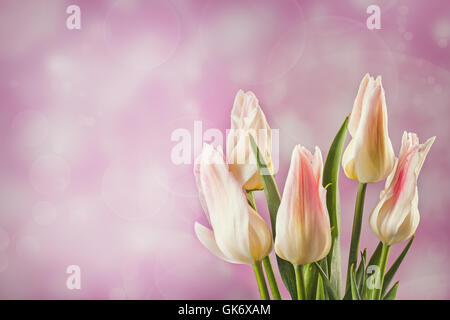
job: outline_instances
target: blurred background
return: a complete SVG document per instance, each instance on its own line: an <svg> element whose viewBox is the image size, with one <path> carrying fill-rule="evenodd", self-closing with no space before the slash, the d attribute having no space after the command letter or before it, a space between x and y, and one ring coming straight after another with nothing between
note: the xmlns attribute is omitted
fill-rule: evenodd
<svg viewBox="0 0 450 320"><path fill-rule="evenodd" d="M282 191L292 149L298 143L312 149L317 144L326 156L331 141L345 117L351 110L360 80L366 72L383 77L389 117L389 133L397 154L404 129L417 133L421 141L436 135L436 139L419 178L419 206L421 218L415 241L396 278L400 283L397 297L403 299L450 299L449 249L450 161L448 118L450 114L450 3L444 0L250 1L173 0L169 1L76 1L0 0L0 298L49 299L258 299L258 293L251 266L227 264L214 256L194 237L193 226L195 221L207 224L197 196L191 164L175 165L170 156L176 143L170 138L175 129L184 129L192 134L192 160L203 138L194 132L194 121L201 121L203 132L211 127L226 131L234 97L239 88L256 94L272 128L279 129L280 145L278 184ZM357 183L341 173L342 227L342 261L346 268ZM368 185L361 242L371 253L378 241L368 227L368 217L383 187L382 183ZM367 7L373 3L381 7L381 30L370 30L366 27ZM81 30L68 30L66 8L73 3L81 8ZM81 290L68 290L66 269L70 264L81 267ZM257 201L261 214L268 219L264 196L260 191ZM391 263L405 245L400 243L392 249Z"/></svg>

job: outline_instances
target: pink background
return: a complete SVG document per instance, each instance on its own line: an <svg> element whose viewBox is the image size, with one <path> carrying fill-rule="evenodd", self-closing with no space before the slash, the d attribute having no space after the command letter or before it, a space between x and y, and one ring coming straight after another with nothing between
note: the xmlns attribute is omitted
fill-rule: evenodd
<svg viewBox="0 0 450 320"><path fill-rule="evenodd" d="M26 1L0 0L0 298L121 299L125 298L154 299L187 298L226 299L259 298L250 266L229 264L216 258L201 245L193 233L194 221L206 222L198 201L191 165L175 165L171 160L171 133L178 128L186 128L193 134L194 121L202 120L203 130L210 128L227 129L233 98L239 88L254 91L272 127L280 130L280 170L276 178L282 191L293 145L298 144L311 148L318 144L325 156L339 125L350 111L361 78L367 72L382 75L387 99L390 135L397 154L403 130L416 132L422 140L437 135L419 180L421 222L416 235L416 240L397 277L400 281L398 298L450 299L449 251L450 223L449 129L450 5L448 1L353 0L343 1L155 1ZM357 183L341 174L343 266L346 264ZM378 241L368 227L368 217L383 183L368 186L361 245L372 251ZM82 12L82 30L68 30L65 26L66 6L78 3ZM377 3L381 8L382 30L366 29L366 7ZM68 290L66 268L72 264L81 266L82 290ZM263 194L258 193L257 199L261 214L268 218ZM405 244L395 245L391 258L395 257Z"/></svg>

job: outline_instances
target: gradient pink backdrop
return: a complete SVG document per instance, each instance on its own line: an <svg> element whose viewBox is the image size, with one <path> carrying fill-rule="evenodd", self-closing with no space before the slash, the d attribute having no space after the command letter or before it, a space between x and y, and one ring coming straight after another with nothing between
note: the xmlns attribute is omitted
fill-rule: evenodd
<svg viewBox="0 0 450 320"><path fill-rule="evenodd" d="M341 122L350 111L360 80L366 72L382 75L387 99L390 135L397 154L403 130L417 132L421 140L437 135L437 139L423 168L419 182L421 220L414 244L397 277L400 281L398 298L450 299L449 250L450 168L449 133L450 5L448 1L355 0L341 1L155 1L7 1L0 0L0 298L121 299L125 298L154 299L187 298L226 299L259 298L250 266L230 264L217 259L200 244L193 232L194 221L206 223L197 196L191 165L174 165L171 160L171 132L180 127L193 132L194 121L203 120L203 128L227 129L233 98L238 89L251 90L258 96L272 128L280 129L280 170L276 178L282 191L293 146L300 143L310 148L317 144L325 154ZM346 262L357 183L341 174L343 266ZM368 186L361 245L372 251L378 241L368 228L368 217L383 183ZM78 4L82 11L82 30L68 30L65 26L66 6ZM82 290L66 289L66 267L73 264L80 265L82 274ZM366 7L377 3L381 8L382 29L371 31L366 28ZM263 194L258 193L257 202L263 216L268 218ZM394 257L404 245L393 247Z"/></svg>

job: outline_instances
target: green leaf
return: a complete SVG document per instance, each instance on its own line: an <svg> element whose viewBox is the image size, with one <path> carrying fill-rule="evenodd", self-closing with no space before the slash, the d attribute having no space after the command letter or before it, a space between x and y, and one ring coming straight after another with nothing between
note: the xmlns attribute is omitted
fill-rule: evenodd
<svg viewBox="0 0 450 320"><path fill-rule="evenodd" d="M381 255L383 245L384 244L380 241L377 246L372 255L368 263L367 264L365 277L367 278L367 268L371 266L378 266ZM371 301L375 292L374 289L370 289L366 287L364 294L364 296L368 298Z"/></svg>
<svg viewBox="0 0 450 320"><path fill-rule="evenodd" d="M350 277L351 275L350 284L351 288L352 300L361 300L361 299L356 282L356 275L354 270L354 266L352 263L350 270Z"/></svg>
<svg viewBox="0 0 450 320"><path fill-rule="evenodd" d="M383 299L384 300L394 300L396 297L397 292L399 284L398 280L393 286L386 294Z"/></svg>
<svg viewBox="0 0 450 320"><path fill-rule="evenodd" d="M316 299L319 281L318 273L317 269L312 266L312 264L307 264L309 265L304 266L304 275L306 284L306 288L307 300L314 300Z"/></svg>
<svg viewBox="0 0 450 320"><path fill-rule="evenodd" d="M324 272L326 277L329 279L328 266L327 257L325 257L317 262L321 268ZM317 281L320 279L319 274L317 271L315 275L316 277L315 281L316 280ZM325 298L326 300L327 296L326 291L325 293L324 291ZM337 290L335 287L335 291L337 292Z"/></svg>
<svg viewBox="0 0 450 320"><path fill-rule="evenodd" d="M281 198L273 175L267 175L267 166L263 157L262 157L253 137L249 135L250 139L250 143L256 159L261 178L263 183L265 195L270 216L273 237L275 240L276 222L276 217L281 200ZM290 263L276 255L279 270L282 279L293 300L297 300L297 293L294 266Z"/></svg>
<svg viewBox="0 0 450 320"><path fill-rule="evenodd" d="M324 287L327 292L330 299L331 300L338 300L340 299L335 289L323 270L317 262L314 262L314 266L316 267L319 272L321 276Z"/></svg>
<svg viewBox="0 0 450 320"><path fill-rule="evenodd" d="M387 293L384 297L383 300L394 300L396 296L399 283L398 280L393 286Z"/></svg>
<svg viewBox="0 0 450 320"><path fill-rule="evenodd" d="M407 253L412 244L414 239L414 235L413 235L399 256L395 261L390 268L386 273L384 278L382 291L382 295L384 295L389 285L394 277L396 273Z"/></svg>
<svg viewBox="0 0 450 320"><path fill-rule="evenodd" d="M318 282L316 294L316 299L314 300L325 300L325 297L323 284L322 277L319 277L318 280Z"/></svg>
<svg viewBox="0 0 450 320"><path fill-rule="evenodd" d="M356 265L358 260L358 251L360 239L361 229L363 217L365 196L366 191L367 183L358 182L358 188L353 219L353 223L350 244L349 254L347 267L346 288L344 299L348 300L351 295L351 291L350 287L351 283L351 279L350 268L352 264Z"/></svg>
<svg viewBox="0 0 450 320"><path fill-rule="evenodd" d="M333 141L328 152L323 171L323 186L326 186L327 191L326 196L327 207L330 219L330 224L332 236L332 242L330 251L327 257L328 273L330 276L330 280L338 295L340 297L341 285L341 260L339 227L340 223L340 203L338 181L342 152L347 134L347 129L349 117L347 116L340 128Z"/></svg>
<svg viewBox="0 0 450 320"><path fill-rule="evenodd" d="M361 260L358 268L356 272L356 282L358 290L362 299L363 295L364 296L363 292L364 293L365 275L366 253L366 249L364 249L364 250L361 254Z"/></svg>
<svg viewBox="0 0 450 320"><path fill-rule="evenodd" d="M382 242L380 241L377 246L369 261L368 266L373 265L379 266L379 261L381 254L382 250L382 246L383 246Z"/></svg>

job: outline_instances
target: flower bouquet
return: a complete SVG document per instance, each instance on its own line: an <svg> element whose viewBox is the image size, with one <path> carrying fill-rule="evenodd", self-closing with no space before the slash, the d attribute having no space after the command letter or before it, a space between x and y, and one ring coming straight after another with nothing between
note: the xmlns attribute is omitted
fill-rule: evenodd
<svg viewBox="0 0 450 320"><path fill-rule="evenodd" d="M255 95L249 92L238 91L231 114L231 129L227 135L226 155L218 148L205 144L195 164L194 172L199 192L199 198L211 228L195 223L195 232L201 243L219 258L232 263L247 264L253 267L261 299L270 299L268 282L272 298L276 300L282 299L269 255L274 248L281 278L292 299L305 300L368 300L395 299L399 283L391 284L398 269L412 244L419 221L417 181L421 168L435 138L431 138L421 144L416 134L404 132L400 150L396 158L388 133L388 121L385 97L381 77L373 78L367 74L362 80L350 115L346 117L331 145L324 164L321 151L317 146L313 153L299 144L293 149L289 170L282 195L274 179L274 171L271 157L272 139L271 130ZM359 182L355 208L344 292L342 283L340 236L340 210L338 177L341 165L346 176ZM367 250L359 251L359 245L365 196L367 184L386 180L384 189L380 194L380 200L370 214L370 227L380 242L370 257ZM254 199L254 192L264 191L270 216L271 229L259 214ZM408 240L407 244L388 270L386 268L391 246ZM352 140L343 151L348 130Z"/></svg>

